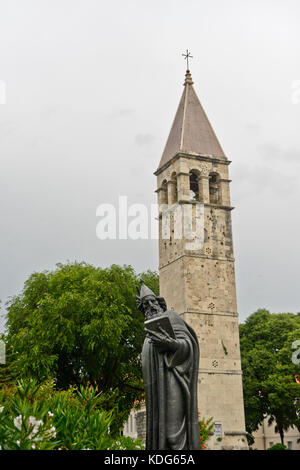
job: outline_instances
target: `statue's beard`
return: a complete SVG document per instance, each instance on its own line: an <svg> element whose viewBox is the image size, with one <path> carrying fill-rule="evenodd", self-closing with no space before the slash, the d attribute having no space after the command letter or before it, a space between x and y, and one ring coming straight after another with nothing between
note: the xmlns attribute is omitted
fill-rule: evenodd
<svg viewBox="0 0 300 470"><path fill-rule="evenodd" d="M154 306L147 308L144 312L146 321L147 320L148 320L157 315L158 315L163 312L162 308L159 306Z"/></svg>

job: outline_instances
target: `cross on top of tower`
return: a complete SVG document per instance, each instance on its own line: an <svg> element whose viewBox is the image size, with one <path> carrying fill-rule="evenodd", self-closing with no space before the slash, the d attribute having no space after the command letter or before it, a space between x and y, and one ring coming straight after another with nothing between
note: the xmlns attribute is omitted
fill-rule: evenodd
<svg viewBox="0 0 300 470"><path fill-rule="evenodd" d="M193 58L188 50L187 49L185 55L183 52L182 56L184 56L184 57L187 62L187 71L189 71L189 58Z"/></svg>

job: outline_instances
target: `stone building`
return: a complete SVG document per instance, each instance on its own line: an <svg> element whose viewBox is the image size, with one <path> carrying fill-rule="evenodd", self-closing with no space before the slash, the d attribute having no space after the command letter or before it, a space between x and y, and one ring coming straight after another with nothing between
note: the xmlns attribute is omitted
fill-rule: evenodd
<svg viewBox="0 0 300 470"><path fill-rule="evenodd" d="M209 449L248 449L245 428L236 292L231 218L230 185L228 170L230 162L225 155L199 100L194 89L191 74L187 69L182 96L156 173L158 202L160 208L159 259L160 287L160 295L166 299L168 309L177 311L188 324L197 332L200 348L200 357L198 387L198 408L202 418L213 418L215 425L214 432L209 441ZM194 233L194 242L184 232L182 237L182 227L190 226L190 233Z"/></svg>
<svg viewBox="0 0 300 470"><path fill-rule="evenodd" d="M146 417L145 406L142 406L140 410L132 409L128 419L124 426L123 433L126 437L127 436L134 438L141 438L145 443L146 439Z"/></svg>
<svg viewBox="0 0 300 470"><path fill-rule="evenodd" d="M268 424L268 417L265 417L264 421L259 427L257 431L253 433L254 443L251 448L255 450L266 450L270 447L281 442L279 433L275 431L275 423ZM288 449L293 450L300 450L300 434L297 428L291 426L284 434L284 444Z"/></svg>

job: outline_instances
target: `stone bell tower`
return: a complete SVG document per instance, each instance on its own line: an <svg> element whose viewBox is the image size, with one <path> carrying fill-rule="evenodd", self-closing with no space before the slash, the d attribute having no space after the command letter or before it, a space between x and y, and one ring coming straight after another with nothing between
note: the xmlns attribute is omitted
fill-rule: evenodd
<svg viewBox="0 0 300 470"><path fill-rule="evenodd" d="M198 408L202 419L212 417L215 423L214 432L209 441L209 449L248 449L245 428L239 338L231 216L230 194L228 169L230 162L225 155L199 100L194 89L190 71L187 69L183 92L160 163L156 172L158 201L160 208L159 266L160 276L160 295L166 299L168 308L177 311L196 331L200 347L200 357L198 387ZM174 221L175 208L189 208L191 216L191 225L199 241L193 244L184 237L179 238ZM170 226L167 235L162 228L164 210L170 213Z"/></svg>

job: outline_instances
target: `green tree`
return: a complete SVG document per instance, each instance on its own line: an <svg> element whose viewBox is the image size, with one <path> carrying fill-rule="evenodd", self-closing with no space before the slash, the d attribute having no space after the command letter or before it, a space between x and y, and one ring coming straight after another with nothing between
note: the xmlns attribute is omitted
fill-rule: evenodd
<svg viewBox="0 0 300 470"><path fill-rule="evenodd" d="M276 430L280 433L282 445L284 442L284 432L291 426L295 426L300 430L299 408L300 388L295 378L299 372L299 365L292 363L292 343L300 338L300 314L287 313L271 314L268 310L261 309L248 317L244 324L240 324L240 338L246 423L247 432L251 435L262 422L265 416L269 416L269 424L275 423Z"/></svg>
<svg viewBox="0 0 300 470"><path fill-rule="evenodd" d="M7 331L4 338L6 343L7 357L6 375L10 374L14 379L31 377L41 382L50 378L55 378L58 388L66 389L71 385L79 386L91 383L103 392L108 392L107 408L117 407L126 416L135 401L141 399L143 392L140 357L144 336L143 314L136 307L136 287L140 276L129 266L122 267L114 265L106 269L97 268L88 264L76 263L58 264L56 270L32 274L26 282L22 293L9 301L7 309ZM158 274L148 270L143 277L155 291L158 287Z"/></svg>

